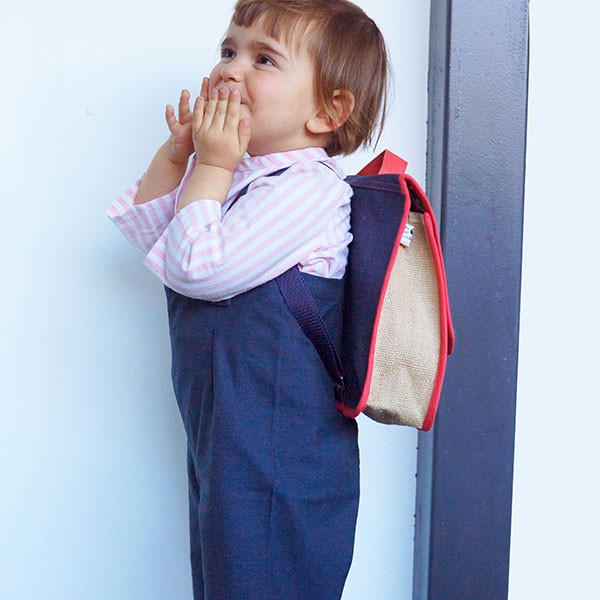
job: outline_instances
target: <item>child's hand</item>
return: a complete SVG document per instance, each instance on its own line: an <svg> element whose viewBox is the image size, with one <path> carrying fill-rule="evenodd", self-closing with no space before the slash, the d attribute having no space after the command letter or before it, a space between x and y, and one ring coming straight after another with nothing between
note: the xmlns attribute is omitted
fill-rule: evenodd
<svg viewBox="0 0 600 600"><path fill-rule="evenodd" d="M196 100L192 117L192 136L196 155L197 163L219 167L233 172L243 157L247 149L251 131L248 119L240 120L240 93L236 90L230 93L229 88L223 87L219 90L215 88L208 101L201 95Z"/></svg>
<svg viewBox="0 0 600 600"><path fill-rule="evenodd" d="M175 119L174 109L171 105L167 105L166 109L165 116L171 135L169 141L169 151L168 156L171 161L178 164L187 163L190 156L194 151L194 145L192 139L192 114L189 107L190 92L184 88L181 93L179 104L179 120ZM204 78L202 83L201 94L208 101L208 78Z"/></svg>

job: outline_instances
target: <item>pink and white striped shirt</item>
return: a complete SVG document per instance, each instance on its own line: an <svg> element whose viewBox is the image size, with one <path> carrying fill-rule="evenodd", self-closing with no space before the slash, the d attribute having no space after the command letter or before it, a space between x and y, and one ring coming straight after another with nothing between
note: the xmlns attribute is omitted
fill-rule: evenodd
<svg viewBox="0 0 600 600"><path fill-rule="evenodd" d="M191 176L196 160L193 154L180 185L169 194L140 205L133 204L141 178L114 200L108 208L107 215L129 241L146 254L144 263L165 285L186 296L211 301L227 299L269 281L294 265L298 265L301 271L327 278L343 278L347 261L348 245L352 240L350 230L350 200L353 188L343 180L345 176L339 164L318 146L304 149L244 158L233 173L232 183L224 205L213 199L198 199L175 214L177 204ZM249 184L248 192L224 215L236 195ZM265 176L284 167L290 167L278 177Z"/></svg>

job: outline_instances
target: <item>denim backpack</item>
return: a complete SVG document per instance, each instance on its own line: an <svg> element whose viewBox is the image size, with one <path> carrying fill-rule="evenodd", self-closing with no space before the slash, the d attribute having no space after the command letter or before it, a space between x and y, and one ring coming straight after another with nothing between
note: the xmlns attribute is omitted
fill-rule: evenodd
<svg viewBox="0 0 600 600"><path fill-rule="evenodd" d="M428 432L433 424L441 392L447 357L453 350L454 340L440 240L433 212L426 196L414 179L405 173L407 163L386 149L358 173L346 178L354 193L351 199L351 241L345 276L342 346L338 355L309 291L296 265L275 279L286 302L302 329L315 346L334 384L337 409L347 417L357 417L361 412L380 423L406 425ZM240 192L231 206L245 193L247 188ZM286 169L270 174L276 176Z"/></svg>

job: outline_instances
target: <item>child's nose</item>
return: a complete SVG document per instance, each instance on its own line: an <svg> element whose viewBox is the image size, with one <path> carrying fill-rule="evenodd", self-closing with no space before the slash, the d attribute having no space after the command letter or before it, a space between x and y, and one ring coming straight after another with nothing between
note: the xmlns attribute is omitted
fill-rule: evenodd
<svg viewBox="0 0 600 600"><path fill-rule="evenodd" d="M239 63L232 61L222 66L221 73L221 77L223 81L239 81L243 78L243 73Z"/></svg>

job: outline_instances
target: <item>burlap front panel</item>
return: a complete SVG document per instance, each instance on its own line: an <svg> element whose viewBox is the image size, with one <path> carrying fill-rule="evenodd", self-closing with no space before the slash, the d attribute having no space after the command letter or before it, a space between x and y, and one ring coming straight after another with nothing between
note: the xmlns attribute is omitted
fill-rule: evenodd
<svg viewBox="0 0 600 600"><path fill-rule="evenodd" d="M376 339L372 380L365 414L379 422L421 427L423 423L432 394L439 361L440 341L440 322L437 278L422 214L409 212L409 223L415 227L410 247L400 246L390 277L381 312Z"/></svg>

